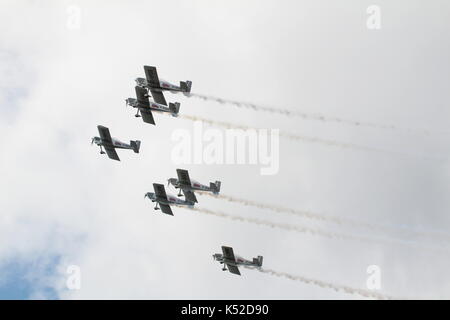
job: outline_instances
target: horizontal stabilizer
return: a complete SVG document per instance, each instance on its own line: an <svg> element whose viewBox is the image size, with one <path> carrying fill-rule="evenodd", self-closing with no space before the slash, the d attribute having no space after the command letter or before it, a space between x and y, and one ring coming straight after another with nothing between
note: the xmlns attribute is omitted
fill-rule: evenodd
<svg viewBox="0 0 450 320"><path fill-rule="evenodd" d="M192 81L180 81L180 88L181 88L183 92L190 93L192 84Z"/></svg>
<svg viewBox="0 0 450 320"><path fill-rule="evenodd" d="M139 153L139 152L141 141L137 140L135 141L130 141L130 144L133 149L133 150L135 153Z"/></svg>
<svg viewBox="0 0 450 320"><path fill-rule="evenodd" d="M173 115L177 115L179 111L180 107L180 103L176 102L177 103L169 103L169 109L172 114Z"/></svg>
<svg viewBox="0 0 450 320"><path fill-rule="evenodd" d="M254 264L259 267L261 267L263 262L263 257L261 256L256 257L258 258L253 258L253 264Z"/></svg>
<svg viewBox="0 0 450 320"><path fill-rule="evenodd" d="M210 189L214 192L212 193L218 194L220 191L221 183L220 181L216 181L215 183L210 182Z"/></svg>

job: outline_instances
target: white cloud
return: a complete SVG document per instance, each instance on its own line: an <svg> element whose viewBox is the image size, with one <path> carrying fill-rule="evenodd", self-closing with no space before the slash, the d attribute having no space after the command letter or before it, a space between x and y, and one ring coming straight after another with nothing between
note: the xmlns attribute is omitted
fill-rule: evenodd
<svg viewBox="0 0 450 320"><path fill-rule="evenodd" d="M191 130L191 122L156 115L156 128L134 118L132 108L125 108L124 98L133 95L134 78L143 74L143 64L155 65L166 80L193 80L193 91L270 105L372 121L446 130L449 94L439 88L448 81L448 44L429 40L436 30L448 34L448 22L432 18L436 9L410 12L407 20L400 5L385 4L382 34L367 33L364 16L365 8L354 0L341 9L328 0L313 4L286 1L282 6L267 2L137 2L125 5L121 2L54 2L42 7L41 2L10 2L0 16L1 57L11 53L21 60L7 60L7 70L13 70L1 83L26 89L27 95L17 103L14 121L0 126L2 153L0 157L1 197L0 243L0 262L16 257L36 257L48 254L62 255L58 274L51 280L63 298L353 298L348 295L244 270L242 279L223 273L210 256L227 243L244 256L264 255L264 263L271 268L364 289L367 265L379 264L383 273L382 288L392 295L450 296L450 289L444 280L448 258L394 246L368 245L346 241L336 241L213 218L176 208L174 217L162 216L143 196L154 181L163 183L176 172L171 160L171 131L180 128ZM261 177L257 166L187 166L193 176L203 181L221 180L223 193L266 202L377 222L445 229L448 225L448 171L443 163L280 141L280 174ZM446 136L421 137L379 130L318 123L254 112L169 94L166 98L182 102L180 112L263 127L271 127L348 142L446 155ZM110 161L89 144L98 124L107 125L118 138L143 140L140 154L120 150L121 163ZM200 197L200 205L230 213L294 223L305 220ZM74 263L82 269L82 290L65 291L65 268ZM82 8L81 28L77 30L66 29L66 6L75 4ZM418 18L430 22L426 25L414 25Z"/></svg>

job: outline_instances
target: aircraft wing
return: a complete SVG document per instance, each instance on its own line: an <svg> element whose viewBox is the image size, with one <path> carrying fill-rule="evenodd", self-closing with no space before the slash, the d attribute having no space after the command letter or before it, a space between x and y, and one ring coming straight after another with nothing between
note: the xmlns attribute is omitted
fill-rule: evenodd
<svg viewBox="0 0 450 320"><path fill-rule="evenodd" d="M165 204L161 204L160 202L159 206L160 206L162 212L166 214L174 216L173 215L173 213L170 206Z"/></svg>
<svg viewBox="0 0 450 320"><path fill-rule="evenodd" d="M149 100L146 89L138 86L136 86L135 89L137 99L138 103L142 105L149 106Z"/></svg>
<svg viewBox="0 0 450 320"><path fill-rule="evenodd" d="M232 247L222 246L223 258L231 260L236 261Z"/></svg>
<svg viewBox="0 0 450 320"><path fill-rule="evenodd" d="M150 108L140 108L140 112L143 120L144 122L149 123L155 125L154 117L153 116Z"/></svg>
<svg viewBox="0 0 450 320"><path fill-rule="evenodd" d="M144 66L145 73L147 82L150 87L159 88L160 88L160 83L156 68L157 67L151 66Z"/></svg>
<svg viewBox="0 0 450 320"><path fill-rule="evenodd" d="M120 159L115 149L116 148L110 147L104 147L107 154L109 158L115 160L120 161Z"/></svg>
<svg viewBox="0 0 450 320"><path fill-rule="evenodd" d="M239 270L237 266L233 265L231 265L227 264L227 267L229 271L230 272L237 275L241 275Z"/></svg>
<svg viewBox="0 0 450 320"><path fill-rule="evenodd" d="M156 198L165 199L167 200L167 195L165 190L164 185L155 183L153 185L156 197Z"/></svg>
<svg viewBox="0 0 450 320"><path fill-rule="evenodd" d="M101 138L104 142L107 142L112 143L112 139L108 128L101 125L99 125L97 126L99 133L99 134Z"/></svg>
<svg viewBox="0 0 450 320"><path fill-rule="evenodd" d="M152 88L151 86L150 89L153 99L156 103L161 104L167 106L167 103L164 96L162 91L153 89Z"/></svg>
<svg viewBox="0 0 450 320"><path fill-rule="evenodd" d="M191 183L189 175L187 170L179 169L175 170L177 171L178 180L180 184L185 185L191 186Z"/></svg>
<svg viewBox="0 0 450 320"><path fill-rule="evenodd" d="M187 190L182 189L183 192L185 196L185 198L188 202L189 201L197 203L198 202L196 197L193 191Z"/></svg>

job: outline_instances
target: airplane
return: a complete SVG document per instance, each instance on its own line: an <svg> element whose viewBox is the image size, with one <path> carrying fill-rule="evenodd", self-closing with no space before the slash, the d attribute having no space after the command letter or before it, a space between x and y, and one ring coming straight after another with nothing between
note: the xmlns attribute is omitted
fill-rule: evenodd
<svg viewBox="0 0 450 320"><path fill-rule="evenodd" d="M178 178L172 178L168 179L168 185L172 184L175 188L180 189L178 196L182 196L181 192L183 192L185 196L185 199L194 202L198 202L195 195L194 191L207 191L216 194L220 193L221 181L211 182L209 186L200 183L194 180L191 180L189 176L188 171L183 169L176 169Z"/></svg>
<svg viewBox="0 0 450 320"><path fill-rule="evenodd" d="M161 79L159 79L157 72L156 67L152 66L144 66L146 78L136 78L135 80L138 86L149 89L155 102L163 105L167 105L166 101L163 94L163 91L170 91L174 93L181 92L188 96L191 90L192 82L190 81L180 81L180 85L178 86Z"/></svg>
<svg viewBox="0 0 450 320"><path fill-rule="evenodd" d="M143 121L147 123L155 125L155 122L153 116L152 111L165 112L169 113L173 116L177 118L180 106L180 103L169 103L168 108L164 99L164 103L158 103L149 100L149 96L146 89L138 86L136 86L135 89L137 99L131 98L126 98L126 104L138 109L135 117L142 117ZM138 114L141 113L141 115Z"/></svg>
<svg viewBox="0 0 450 320"><path fill-rule="evenodd" d="M141 142L138 140L130 140L130 144L123 143L117 139L111 137L110 132L108 128L101 125L97 126L99 133L100 137L93 137L91 142L91 146L94 143L100 147L100 154L105 154L102 148L102 145L105 149L106 153L110 159L121 161L115 149L132 149L135 153L139 153L140 146Z"/></svg>
<svg viewBox="0 0 450 320"><path fill-rule="evenodd" d="M155 193L147 192L144 197L148 197L152 202L156 202L155 211L160 209L163 213L174 216L170 206L171 204L179 206L180 205L187 206L191 208L194 206L194 202L188 200L184 200L180 199L175 196L166 193L164 186L165 185L154 183L153 186ZM161 208L158 208L158 204L159 206Z"/></svg>
<svg viewBox="0 0 450 320"><path fill-rule="evenodd" d="M259 255L257 258L253 258L252 261L243 258L237 255L235 255L232 248L226 246L222 246L222 254L220 253L213 254L213 259L219 262L224 265L222 269L224 271L228 270L230 272L237 275L241 275L238 266L249 266L258 268L262 267L263 257Z"/></svg>

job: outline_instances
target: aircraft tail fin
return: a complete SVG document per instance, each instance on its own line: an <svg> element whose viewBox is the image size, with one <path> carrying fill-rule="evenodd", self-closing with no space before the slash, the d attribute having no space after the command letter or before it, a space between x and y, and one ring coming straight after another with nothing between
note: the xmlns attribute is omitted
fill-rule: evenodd
<svg viewBox="0 0 450 320"><path fill-rule="evenodd" d="M141 141L137 140L135 141L130 141L130 144L133 149L133 150L135 153L139 153L139 152Z"/></svg>
<svg viewBox="0 0 450 320"><path fill-rule="evenodd" d="M263 262L263 257L261 256L256 257L258 258L253 258L253 262L256 266L261 267Z"/></svg>
<svg viewBox="0 0 450 320"><path fill-rule="evenodd" d="M179 112L180 107L180 103L176 102L177 103L169 103L169 110L170 110L172 115L175 116L177 116Z"/></svg>
<svg viewBox="0 0 450 320"><path fill-rule="evenodd" d="M180 87L184 93L190 93L192 84L192 81L180 81Z"/></svg>
<svg viewBox="0 0 450 320"><path fill-rule="evenodd" d="M210 182L210 187L213 191L213 193L218 194L220 192L221 182L219 181L214 182L216 183Z"/></svg>

